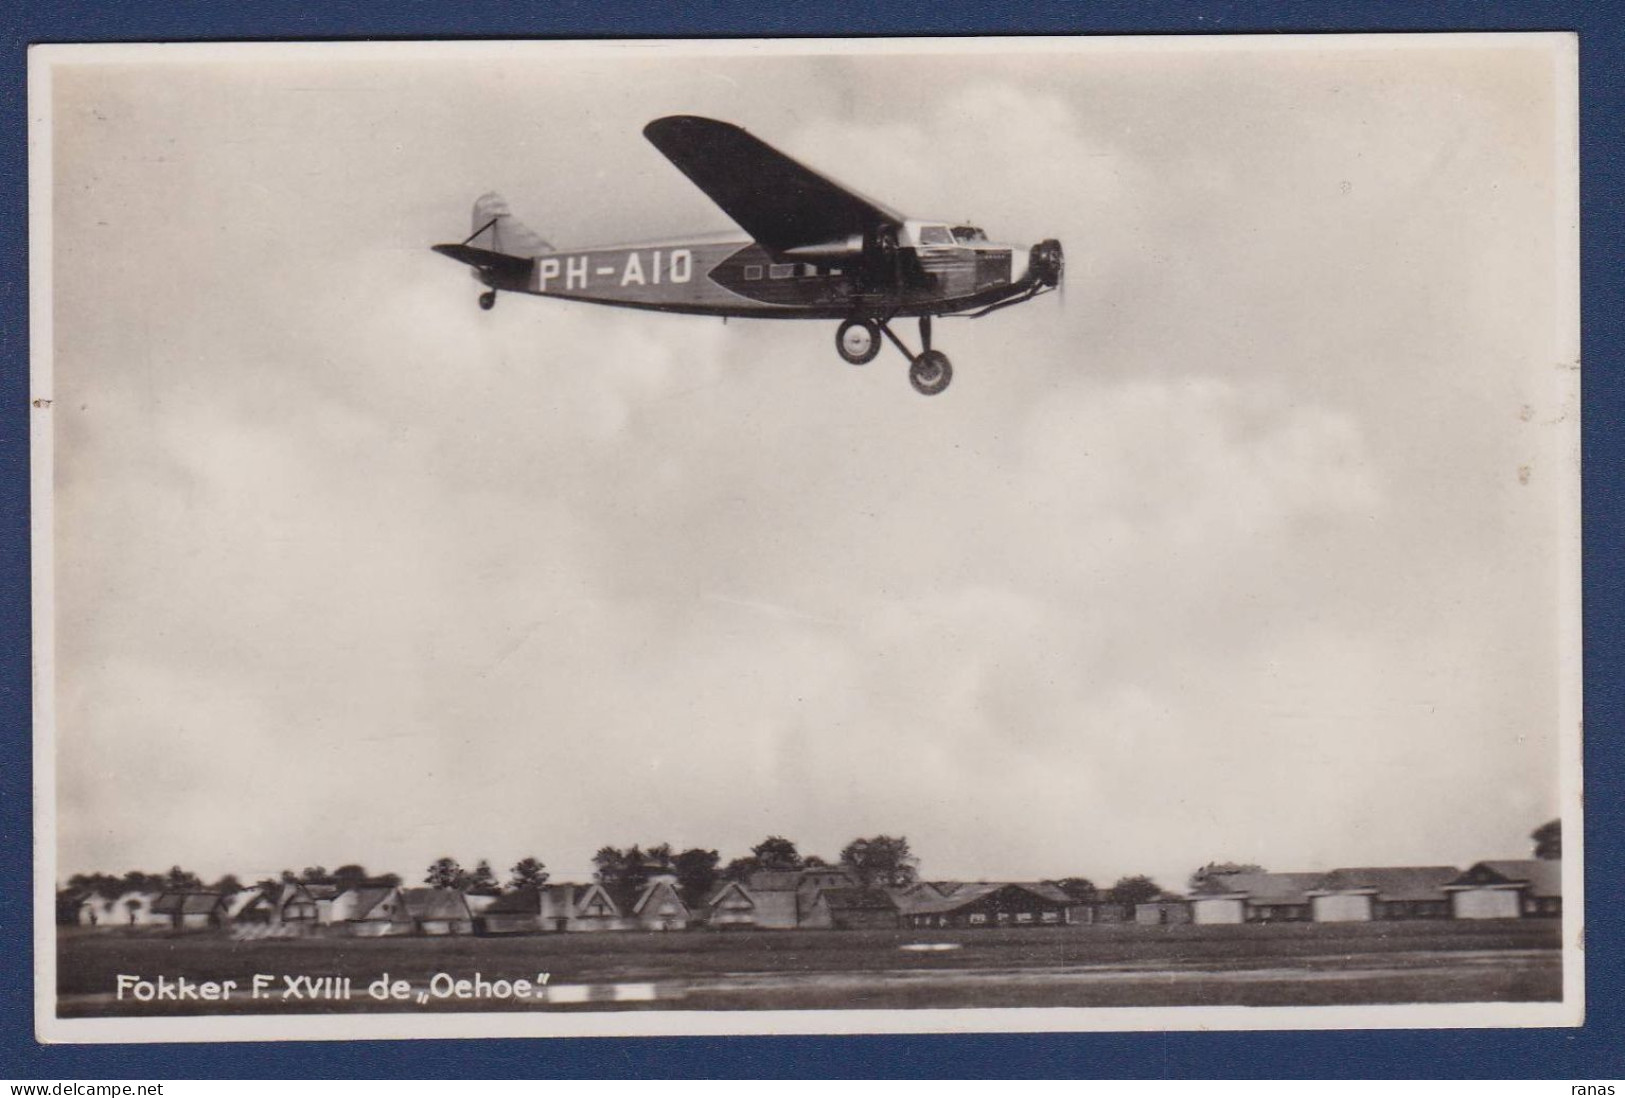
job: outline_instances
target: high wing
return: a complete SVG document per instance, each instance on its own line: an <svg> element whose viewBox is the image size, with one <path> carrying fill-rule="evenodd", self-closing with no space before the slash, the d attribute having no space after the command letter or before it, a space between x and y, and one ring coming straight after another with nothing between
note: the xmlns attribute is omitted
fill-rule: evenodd
<svg viewBox="0 0 1625 1098"><path fill-rule="evenodd" d="M903 216L848 189L769 146L736 125L701 117L682 115L657 119L646 126L643 134L695 184L752 237L771 251L782 252L794 248L843 240L883 225L902 226Z"/></svg>

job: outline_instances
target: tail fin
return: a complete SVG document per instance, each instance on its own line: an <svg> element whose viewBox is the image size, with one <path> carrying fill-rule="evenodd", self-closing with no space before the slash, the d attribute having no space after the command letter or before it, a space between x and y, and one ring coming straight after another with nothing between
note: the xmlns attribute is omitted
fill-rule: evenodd
<svg viewBox="0 0 1625 1098"><path fill-rule="evenodd" d="M554 251L553 247L512 215L506 200L499 193L491 192L480 196L474 203L471 228L474 234L465 243L508 255L528 258Z"/></svg>

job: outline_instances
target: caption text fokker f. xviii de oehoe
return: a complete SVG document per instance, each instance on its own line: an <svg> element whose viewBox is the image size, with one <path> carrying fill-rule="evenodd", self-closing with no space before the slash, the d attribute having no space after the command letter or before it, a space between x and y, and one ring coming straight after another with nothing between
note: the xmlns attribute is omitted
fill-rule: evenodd
<svg viewBox="0 0 1625 1098"><path fill-rule="evenodd" d="M865 364L879 355L883 334L909 359L909 380L922 395L941 393L953 377L948 357L931 346L933 316L977 317L1055 289L1063 276L1062 245L1051 238L1027 248L990 242L978 227L906 218L813 171L732 124L691 115L657 119L644 128L645 136L750 236L557 250L515 219L499 194L484 194L473 206L473 233L461 243L436 245L434 250L468 265L487 289L480 306L491 309L499 290L634 308L725 317L840 319L836 348L847 362ZM922 347L917 355L890 329L891 320L917 316Z"/></svg>

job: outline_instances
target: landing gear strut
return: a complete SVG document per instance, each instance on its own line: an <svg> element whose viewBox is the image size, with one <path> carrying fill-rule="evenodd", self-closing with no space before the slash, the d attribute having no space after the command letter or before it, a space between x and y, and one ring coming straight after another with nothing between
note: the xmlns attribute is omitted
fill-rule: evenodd
<svg viewBox="0 0 1625 1098"><path fill-rule="evenodd" d="M945 353L931 349L931 336L932 324L930 315L922 315L919 320L922 349L921 353L910 360L909 379L915 390L923 395L937 395L946 389L952 380L952 369L950 361Z"/></svg>
<svg viewBox="0 0 1625 1098"><path fill-rule="evenodd" d="M888 318L877 320L858 317L844 321L838 330L836 340L838 353L849 363L862 364L872 361L879 353L881 334L890 340L909 362L909 380L916 391L924 395L937 395L948 387L952 378L952 367L947 355L931 348L932 318L923 314L919 319L922 349L919 354L914 354L891 329Z"/></svg>
<svg viewBox="0 0 1625 1098"><path fill-rule="evenodd" d="M488 311L492 309L496 302L497 295L495 290L489 290L479 296L478 300L481 308Z"/></svg>

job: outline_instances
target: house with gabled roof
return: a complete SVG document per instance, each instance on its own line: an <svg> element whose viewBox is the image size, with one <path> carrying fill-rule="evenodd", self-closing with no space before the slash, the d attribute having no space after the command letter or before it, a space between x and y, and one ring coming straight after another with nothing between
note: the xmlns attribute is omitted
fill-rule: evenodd
<svg viewBox="0 0 1625 1098"><path fill-rule="evenodd" d="M705 925L720 930L755 928L756 924L756 899L740 881L724 881L715 888L704 902L702 914Z"/></svg>
<svg viewBox="0 0 1625 1098"><path fill-rule="evenodd" d="M799 872L799 879L796 887L797 895L797 925L804 925L819 893L825 889L859 887L862 883L853 873L840 866L803 867Z"/></svg>
<svg viewBox="0 0 1625 1098"><path fill-rule="evenodd" d="M328 915L333 925L354 936L371 937L411 933L413 927L412 918L400 888L395 886L362 884L343 888L333 898Z"/></svg>
<svg viewBox="0 0 1625 1098"><path fill-rule="evenodd" d="M663 874L650 880L632 903L628 918L638 929L667 931L686 929L693 916L678 891L675 875Z"/></svg>
<svg viewBox="0 0 1625 1098"><path fill-rule="evenodd" d="M268 922L270 913L270 899L261 887L251 887L226 895L227 918L232 922Z"/></svg>
<svg viewBox="0 0 1625 1098"><path fill-rule="evenodd" d="M331 883L290 881L284 883L272 909L271 922L309 927L331 922L332 903L339 892L339 887Z"/></svg>
<svg viewBox="0 0 1625 1098"><path fill-rule="evenodd" d="M810 928L844 930L873 929L896 929L900 923L900 912L897 903L885 889L871 887L846 886L821 888L802 918L802 926Z"/></svg>
<svg viewBox="0 0 1625 1098"><path fill-rule="evenodd" d="M1141 925L1177 925L1190 923L1192 919L1191 905L1186 898L1177 894L1164 891L1151 899L1134 905L1134 923Z"/></svg>
<svg viewBox="0 0 1625 1098"><path fill-rule="evenodd" d="M473 920L461 892L455 890L421 887L399 889L405 919L412 933L431 936L464 935L473 933Z"/></svg>
<svg viewBox="0 0 1625 1098"><path fill-rule="evenodd" d="M497 935L510 934L540 933L563 929L562 924L567 917L567 903L563 911L551 898L568 891L566 886L532 886L521 887L498 897L476 920L477 933Z"/></svg>
<svg viewBox="0 0 1625 1098"><path fill-rule="evenodd" d="M1311 901L1313 922L1335 922L1430 918L1449 918L1450 900L1443 887L1460 875L1460 869L1448 866L1423 867L1370 867L1340 868L1325 874L1307 894Z"/></svg>
<svg viewBox="0 0 1625 1098"><path fill-rule="evenodd" d="M154 892L127 890L112 898L92 894L81 901L78 918L81 925L114 928L170 925L171 916L154 913L153 906L161 894Z"/></svg>
<svg viewBox="0 0 1625 1098"><path fill-rule="evenodd" d="M594 882L584 885L569 886L573 891L570 915L564 929L570 932L587 932L625 929L625 923L621 909L609 892L601 883Z"/></svg>
<svg viewBox="0 0 1625 1098"><path fill-rule="evenodd" d="M1442 887L1450 897L1452 918L1463 919L1538 917L1556 917L1562 914L1562 883L1561 862L1557 860L1530 859L1526 860L1496 860L1479 862Z"/></svg>
<svg viewBox="0 0 1625 1098"><path fill-rule="evenodd" d="M1193 922L1201 924L1257 922L1304 922L1310 920L1312 912L1308 891L1316 886L1324 874L1318 873L1253 873L1211 874L1193 890L1190 897Z"/></svg>
<svg viewBox="0 0 1625 1098"><path fill-rule="evenodd" d="M754 925L760 928L790 929L799 926L801 897L800 890L802 877L800 870L762 870L750 874L744 884L754 904Z"/></svg>
<svg viewBox="0 0 1625 1098"><path fill-rule="evenodd" d="M222 927L227 921L225 896L216 892L189 891L185 892L164 892L154 902L151 909L153 915L160 917L173 929L201 930Z"/></svg>
<svg viewBox="0 0 1625 1098"><path fill-rule="evenodd" d="M903 925L916 928L939 927L1056 926L1074 924L1076 902L1057 887L1041 882L978 882L963 885L950 895L934 901L922 898L910 904L902 916Z"/></svg>
<svg viewBox="0 0 1625 1098"><path fill-rule="evenodd" d="M117 908L117 897L106 897L92 891L80 899L77 910L76 921L78 925L90 927L111 927L121 925Z"/></svg>
<svg viewBox="0 0 1625 1098"><path fill-rule="evenodd" d="M789 929L802 926L815 903L819 892L828 888L857 887L859 883L848 870L839 866L817 866L798 869L759 870L749 875L741 888L751 901L754 925L760 928ZM730 902L737 903L739 897L735 894Z"/></svg>

